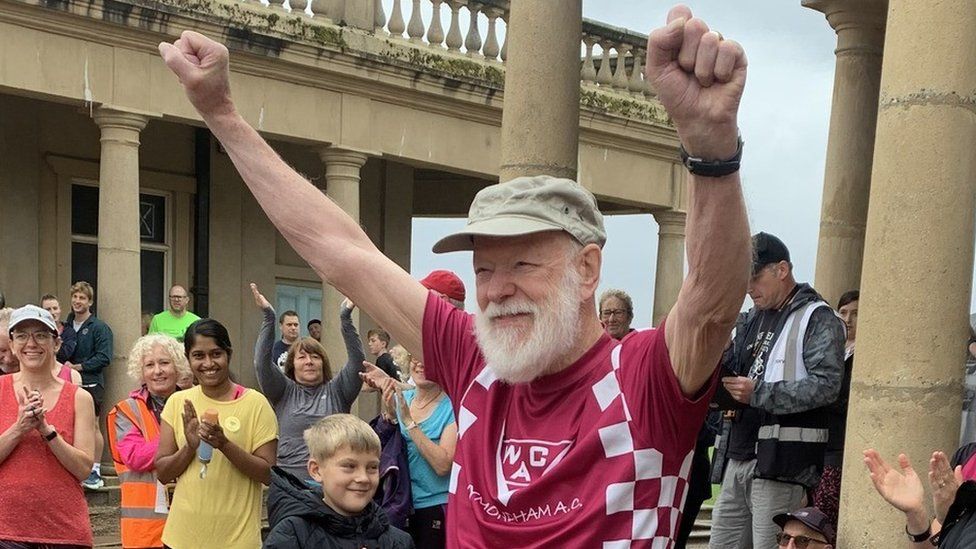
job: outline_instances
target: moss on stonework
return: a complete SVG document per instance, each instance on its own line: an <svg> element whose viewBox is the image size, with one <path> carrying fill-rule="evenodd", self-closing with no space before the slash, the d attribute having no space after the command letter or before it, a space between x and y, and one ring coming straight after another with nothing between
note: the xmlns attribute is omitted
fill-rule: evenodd
<svg viewBox="0 0 976 549"><path fill-rule="evenodd" d="M342 28L309 23L303 14L295 12L290 15L272 12L264 13L260 10L249 9L237 3L228 3L212 0L165 0L165 3L181 10L195 14L207 14L223 20L227 27L251 31L259 29L281 33L296 41L307 41L322 46L341 49L347 47Z"/></svg>
<svg viewBox="0 0 976 549"><path fill-rule="evenodd" d="M671 126L672 122L663 107L656 101L636 99L601 91L588 89L581 89L581 105L597 111L629 118L655 122Z"/></svg>
<svg viewBox="0 0 976 549"><path fill-rule="evenodd" d="M402 61L427 71L441 74L450 77L471 79L476 80L487 86L501 89L504 85L504 71L497 67L476 61L451 56L435 51L426 52L418 48L399 45L387 39L387 48L381 55Z"/></svg>
<svg viewBox="0 0 976 549"><path fill-rule="evenodd" d="M343 37L343 29L336 27L326 27L310 25L305 25L303 22L303 25L311 30L311 40L322 45L332 46L340 48L346 48L347 44Z"/></svg>

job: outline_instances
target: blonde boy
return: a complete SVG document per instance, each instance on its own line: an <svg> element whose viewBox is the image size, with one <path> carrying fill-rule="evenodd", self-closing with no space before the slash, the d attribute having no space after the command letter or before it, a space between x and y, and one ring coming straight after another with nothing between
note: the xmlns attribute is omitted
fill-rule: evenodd
<svg viewBox="0 0 976 549"><path fill-rule="evenodd" d="M318 421L305 431L304 438L309 450L308 473L322 487L313 486L277 467L272 468L272 481L268 500L270 532L264 548L341 547L378 547L382 549L411 549L415 546L407 534L391 526L385 512L372 501L379 482L380 440L370 426L359 418L349 414L334 414Z"/></svg>

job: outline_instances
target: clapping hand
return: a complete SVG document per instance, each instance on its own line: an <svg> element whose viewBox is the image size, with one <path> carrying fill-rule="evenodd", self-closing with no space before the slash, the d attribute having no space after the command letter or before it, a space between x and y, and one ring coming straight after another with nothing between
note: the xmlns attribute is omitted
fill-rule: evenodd
<svg viewBox="0 0 976 549"><path fill-rule="evenodd" d="M413 422L412 414L404 396L402 389L399 384L391 378L387 377L388 381L382 386L383 400L392 411L395 405L398 408L400 419L403 423L408 425Z"/></svg>
<svg viewBox="0 0 976 549"><path fill-rule="evenodd" d="M945 453L938 451L933 453L930 462L929 480L936 517L940 522L944 522L948 510L955 498L957 490L963 482L962 467L958 466L952 468Z"/></svg>
<svg viewBox="0 0 976 549"><path fill-rule="evenodd" d="M35 390L29 391L26 387L22 387L23 394L17 394L18 408L17 423L16 421L17 429L21 435L25 434L34 429L40 429L44 424L44 409L43 398L40 391Z"/></svg>
<svg viewBox="0 0 976 549"><path fill-rule="evenodd" d="M219 423L210 423L206 421L200 421L199 428L199 436L201 440L206 442L216 449L221 450L228 441L224 432Z"/></svg>
<svg viewBox="0 0 976 549"><path fill-rule="evenodd" d="M874 449L864 450L864 462L869 471L871 480L879 494L890 504L897 509L905 513L918 512L924 508L924 488L919 477L905 454L899 454L898 460L901 471L896 470L888 465Z"/></svg>
<svg viewBox="0 0 976 549"><path fill-rule="evenodd" d="M182 417L184 429L184 433L188 446L195 451L199 446L200 440L199 432L200 428L200 423L194 406L191 401L185 399Z"/></svg>

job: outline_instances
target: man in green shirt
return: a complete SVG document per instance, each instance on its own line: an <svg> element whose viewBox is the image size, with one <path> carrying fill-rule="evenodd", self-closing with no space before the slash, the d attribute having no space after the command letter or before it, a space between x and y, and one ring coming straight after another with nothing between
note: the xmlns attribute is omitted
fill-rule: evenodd
<svg viewBox="0 0 976 549"><path fill-rule="evenodd" d="M182 342L186 329L194 322L201 318L187 310L189 299L186 289L179 285L174 285L169 291L169 309L158 314L153 317L149 327L148 334L159 333L168 335Z"/></svg>

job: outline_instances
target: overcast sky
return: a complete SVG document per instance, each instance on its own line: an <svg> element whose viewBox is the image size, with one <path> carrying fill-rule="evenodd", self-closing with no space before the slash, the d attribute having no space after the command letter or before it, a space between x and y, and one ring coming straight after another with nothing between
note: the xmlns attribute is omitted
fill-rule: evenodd
<svg viewBox="0 0 976 549"><path fill-rule="evenodd" d="M731 2L727 0L686 0L696 16L702 17L712 28L743 44L749 60L747 86L738 117L745 145L742 178L753 233L762 230L778 235L791 250L798 281L812 281L815 269L823 177L835 58L836 36L821 13L800 6L800 0L756 0ZM608 238L601 288L618 287L632 294L635 302L635 323L647 325L652 313L657 226L650 215L607 217ZM449 268L459 273L469 288L469 308L474 306L470 252L435 256L429 252L432 242L463 225L463 220L416 219L414 223L412 270L418 277L435 268ZM583 0L583 16L617 26L645 32L663 23L671 2L640 0Z"/></svg>

